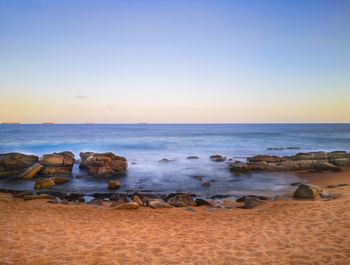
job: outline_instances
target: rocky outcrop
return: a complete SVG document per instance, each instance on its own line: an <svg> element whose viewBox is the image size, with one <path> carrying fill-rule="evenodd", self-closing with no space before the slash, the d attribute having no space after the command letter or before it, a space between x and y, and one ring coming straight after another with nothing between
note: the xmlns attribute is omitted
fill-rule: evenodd
<svg viewBox="0 0 350 265"><path fill-rule="evenodd" d="M340 171L342 166L350 166L350 153L343 151L336 151L332 152L319 152L299 153L293 156L284 156L284 157L265 155L259 155L252 157L248 157L246 162L235 161L229 165L229 169L234 172L244 172L252 170L261 171L288 171L305 170L328 171Z"/></svg>
<svg viewBox="0 0 350 265"><path fill-rule="evenodd" d="M5 154L0 154L0 177L17 177L39 161L39 157L32 155L27 155L20 153L7 153Z"/></svg>
<svg viewBox="0 0 350 265"><path fill-rule="evenodd" d="M19 175L19 178L27 179L31 179L36 177L37 174L41 171L42 167L39 163L37 163L27 168L23 173Z"/></svg>
<svg viewBox="0 0 350 265"><path fill-rule="evenodd" d="M105 176L114 175L118 174L125 173L127 169L127 161L125 157L118 156L111 152L105 153L99 153L86 152L80 153L81 161L80 168L86 169L89 174L100 176Z"/></svg>
<svg viewBox="0 0 350 265"><path fill-rule="evenodd" d="M47 154L42 157L39 162L43 167L40 172L40 174L45 175L69 174L71 174L73 166L75 161L74 154L68 151L67 151L59 153Z"/></svg>

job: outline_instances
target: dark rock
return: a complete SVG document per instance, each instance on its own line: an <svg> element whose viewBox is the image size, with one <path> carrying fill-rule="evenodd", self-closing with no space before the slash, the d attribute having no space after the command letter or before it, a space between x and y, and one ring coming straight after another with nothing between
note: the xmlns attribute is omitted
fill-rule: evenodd
<svg viewBox="0 0 350 265"><path fill-rule="evenodd" d="M108 189L116 189L120 188L121 184L118 180L110 180L108 184Z"/></svg>
<svg viewBox="0 0 350 265"><path fill-rule="evenodd" d="M199 157L197 156L188 156L187 158L188 160L192 160L199 159Z"/></svg>
<svg viewBox="0 0 350 265"><path fill-rule="evenodd" d="M177 207L196 206L196 204L190 194L186 193L176 193L178 194L169 195L167 199L167 202L171 205Z"/></svg>
<svg viewBox="0 0 350 265"><path fill-rule="evenodd" d="M202 183L202 186L209 187L210 186L210 182L208 181L206 181Z"/></svg>
<svg viewBox="0 0 350 265"><path fill-rule="evenodd" d="M200 181L203 180L204 177L202 176L193 176L193 178Z"/></svg>
<svg viewBox="0 0 350 265"><path fill-rule="evenodd" d="M341 168L332 164L328 162L317 162L319 163L315 164L314 169L317 171L330 171L337 172L341 171Z"/></svg>
<svg viewBox="0 0 350 265"><path fill-rule="evenodd" d="M299 150L302 148L298 147L286 147L287 150Z"/></svg>
<svg viewBox="0 0 350 265"><path fill-rule="evenodd" d="M208 201L204 199L198 198L194 200L196 201L195 202L196 206L208 206L212 207L213 206L212 203L211 203Z"/></svg>
<svg viewBox="0 0 350 265"><path fill-rule="evenodd" d="M116 156L115 154L110 152L106 153L98 153L86 152L84 153L80 153L81 160L80 168L86 169L89 174L100 176L106 176L118 174L125 173L127 169L127 162L126 158L120 156Z"/></svg>
<svg viewBox="0 0 350 265"><path fill-rule="evenodd" d="M320 197L322 193L322 189L316 186L304 184L301 184L295 191L293 195L294 198L307 199L316 199Z"/></svg>
<svg viewBox="0 0 350 265"><path fill-rule="evenodd" d="M25 201L39 199L52 199L56 198L48 194L40 194L38 195L27 195L23 196L23 198Z"/></svg>
<svg viewBox="0 0 350 265"><path fill-rule="evenodd" d="M286 148L280 147L272 147L265 149L268 150L275 150L278 151L283 150Z"/></svg>
<svg viewBox="0 0 350 265"><path fill-rule="evenodd" d="M226 157L225 157L221 155L218 154L210 156L210 160L214 161L215 162L222 162L226 160Z"/></svg>
<svg viewBox="0 0 350 265"><path fill-rule="evenodd" d="M69 193L65 195L64 199L69 200L67 201L72 201L81 200L81 197L82 199L85 195L80 193L74 192L70 193Z"/></svg>
<svg viewBox="0 0 350 265"><path fill-rule="evenodd" d="M260 200L259 201L258 197L246 197L246 200L245 198L244 204L242 208L247 209L251 209L257 206L262 204L264 202Z"/></svg>
<svg viewBox="0 0 350 265"><path fill-rule="evenodd" d="M253 157L249 157L246 159L250 162L263 162L261 161L270 162L279 162L281 161L281 157L276 156L262 155L258 155Z"/></svg>

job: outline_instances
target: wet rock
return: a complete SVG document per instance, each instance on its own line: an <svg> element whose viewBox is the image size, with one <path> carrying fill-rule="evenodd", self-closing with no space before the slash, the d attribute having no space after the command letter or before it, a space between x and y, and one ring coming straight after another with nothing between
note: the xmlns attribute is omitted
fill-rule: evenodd
<svg viewBox="0 0 350 265"><path fill-rule="evenodd" d="M88 202L89 205L93 205L102 206L103 204L103 199L94 199Z"/></svg>
<svg viewBox="0 0 350 265"><path fill-rule="evenodd" d="M19 175L19 178L27 179L31 179L35 177L36 177L36 176L40 171L42 167L39 163L37 163L27 168L23 173Z"/></svg>
<svg viewBox="0 0 350 265"><path fill-rule="evenodd" d="M207 187L211 186L210 185L210 182L208 181L206 181L202 183L202 186Z"/></svg>
<svg viewBox="0 0 350 265"><path fill-rule="evenodd" d="M176 194L171 194L168 196L166 201L171 205L177 207L181 207L196 206L196 204L195 202L189 193L178 193Z"/></svg>
<svg viewBox="0 0 350 265"><path fill-rule="evenodd" d="M280 162L282 160L281 157L277 156L262 155L258 155L253 157L249 157L246 159L250 162L263 162L261 161L270 162Z"/></svg>
<svg viewBox="0 0 350 265"><path fill-rule="evenodd" d="M127 169L127 162L126 158L120 156L116 156L115 154L110 152L106 153L99 153L85 152L80 154L81 160L80 168L86 169L89 174L100 176L107 176L125 173Z"/></svg>
<svg viewBox="0 0 350 265"><path fill-rule="evenodd" d="M62 177L52 177L54 178L50 178L55 182L56 185L60 184L64 184L70 181L68 178Z"/></svg>
<svg viewBox="0 0 350 265"><path fill-rule="evenodd" d="M204 177L202 176L193 176L193 178L197 180L202 181Z"/></svg>
<svg viewBox="0 0 350 265"><path fill-rule="evenodd" d="M119 210L137 210L140 206L136 203L133 202L129 203L123 203L115 206L114 209Z"/></svg>
<svg viewBox="0 0 350 265"><path fill-rule="evenodd" d="M114 194L109 198L113 201L126 202L130 201L129 200L129 198L127 194L117 193L116 193Z"/></svg>
<svg viewBox="0 0 350 265"><path fill-rule="evenodd" d="M167 203L160 199L153 199L148 202L148 206L154 209L169 208L171 208L171 205Z"/></svg>
<svg viewBox="0 0 350 265"><path fill-rule="evenodd" d="M316 199L320 197L322 193L322 189L319 187L311 185L305 184L301 184L295 191L293 195L294 198L307 199Z"/></svg>
<svg viewBox="0 0 350 265"><path fill-rule="evenodd" d="M70 193L65 194L65 196L63 198L69 201L72 201L81 200L81 197L82 199L85 195L80 193L74 192Z"/></svg>
<svg viewBox="0 0 350 265"><path fill-rule="evenodd" d="M286 147L287 150L299 150L302 148L298 147L292 147L294 146L290 147Z"/></svg>
<svg viewBox="0 0 350 265"><path fill-rule="evenodd" d="M317 162L319 163L315 164L314 169L317 171L330 171L337 172L341 171L341 168L332 164L328 162Z"/></svg>
<svg viewBox="0 0 350 265"><path fill-rule="evenodd" d="M108 189L116 189L120 188L121 184L118 180L110 180L108 184Z"/></svg>
<svg viewBox="0 0 350 265"><path fill-rule="evenodd" d="M197 156L188 156L187 158L188 160L192 160L199 159L199 157Z"/></svg>
<svg viewBox="0 0 350 265"><path fill-rule="evenodd" d="M272 150L270 151L274 150L272 151L278 151L286 149L282 147L271 147L266 149L267 150Z"/></svg>
<svg viewBox="0 0 350 265"><path fill-rule="evenodd" d="M219 154L214 155L210 156L210 160L214 161L215 162L222 162L226 160L226 157L223 156Z"/></svg>
<svg viewBox="0 0 350 265"><path fill-rule="evenodd" d="M236 162L230 164L229 167L230 171L237 172L247 172L251 170L251 166L247 163L242 162L238 161L234 161Z"/></svg>
<svg viewBox="0 0 350 265"><path fill-rule="evenodd" d="M135 195L134 197L133 195L132 202L136 203L140 206L144 205L143 204L143 201L138 197L140 196Z"/></svg>
<svg viewBox="0 0 350 265"><path fill-rule="evenodd" d="M247 197L244 202L244 206L243 204L242 208L247 209L251 209L256 207L257 206L261 205L263 202L264 201L260 200L256 197Z"/></svg>
<svg viewBox="0 0 350 265"><path fill-rule="evenodd" d="M213 205L213 204L206 200L204 199L199 198L195 199L195 202L196 206L207 206L212 207Z"/></svg>
<svg viewBox="0 0 350 265"><path fill-rule="evenodd" d="M74 154L68 151L63 152L50 154L47 154L42 157L39 162L43 167L40 172L40 174L45 175L67 174L71 174L73 166L75 162Z"/></svg>
<svg viewBox="0 0 350 265"><path fill-rule="evenodd" d="M34 164L38 163L39 159L37 156L21 154L22 153L6 153L4 154L0 154L0 177L16 177L21 174Z"/></svg>
<svg viewBox="0 0 350 265"><path fill-rule="evenodd" d="M34 189L47 189L51 187L55 186L55 182L54 180L50 178L51 179L40 179L35 182Z"/></svg>
<svg viewBox="0 0 350 265"><path fill-rule="evenodd" d="M237 199L236 198L236 202L244 202L249 198L255 198L261 201L264 201L269 199L269 198L265 196L249 195L247 196L243 196Z"/></svg>
<svg viewBox="0 0 350 265"><path fill-rule="evenodd" d="M168 159L164 158L160 160L157 162L162 163L168 163L173 161L174 160L170 160Z"/></svg>

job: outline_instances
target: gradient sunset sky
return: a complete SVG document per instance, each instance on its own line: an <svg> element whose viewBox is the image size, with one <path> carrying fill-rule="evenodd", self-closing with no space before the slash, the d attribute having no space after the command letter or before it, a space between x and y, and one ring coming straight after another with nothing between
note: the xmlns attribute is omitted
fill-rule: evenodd
<svg viewBox="0 0 350 265"><path fill-rule="evenodd" d="M111 1L15 0L0 0L0 121L16 121L24 123L38 123L51 121L65 123L94 122L98 123L181 122L350 122L350 1L293 0L255 1L191 1L187 0L167 1Z"/></svg>

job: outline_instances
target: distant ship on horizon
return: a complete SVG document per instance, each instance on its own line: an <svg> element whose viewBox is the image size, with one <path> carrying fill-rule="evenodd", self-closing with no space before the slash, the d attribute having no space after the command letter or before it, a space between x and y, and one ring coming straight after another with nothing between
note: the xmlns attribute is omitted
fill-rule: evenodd
<svg viewBox="0 0 350 265"><path fill-rule="evenodd" d="M20 124L20 122L2 122L2 124Z"/></svg>

